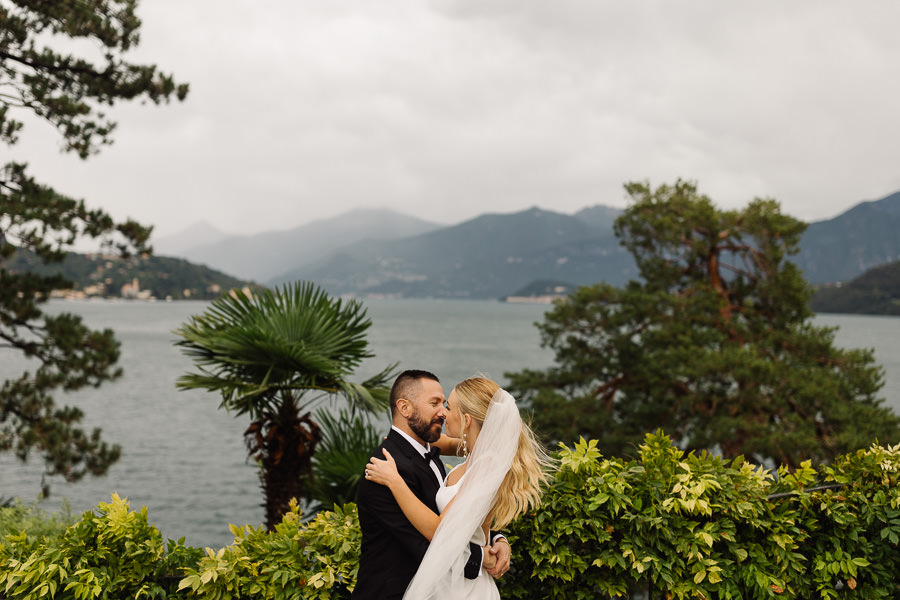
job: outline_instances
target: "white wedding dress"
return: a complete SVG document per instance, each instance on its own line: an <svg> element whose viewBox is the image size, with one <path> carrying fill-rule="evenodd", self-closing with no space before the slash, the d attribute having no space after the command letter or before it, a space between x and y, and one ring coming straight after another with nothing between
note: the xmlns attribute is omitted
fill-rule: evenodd
<svg viewBox="0 0 900 600"><path fill-rule="evenodd" d="M463 582L466 600L499 600L500 596L492 576L482 567L481 572L475 580L465 579ZM466 477L465 472L454 485L446 485L442 484L436 495L436 502L438 510L442 512L456 495L463 481ZM470 538L470 542L482 547L486 546L486 538L482 527L478 526Z"/></svg>
<svg viewBox="0 0 900 600"><path fill-rule="evenodd" d="M476 446L468 458L464 475L453 486L442 486L435 497L441 514L441 521L417 572L404 595L404 600L498 600L500 596L493 577L483 569L477 578L470 580L464 577L465 566L470 554L469 541L484 547L485 538L482 526L494 504L497 492L512 464L522 430L522 422L514 398L501 388L495 394L489 406ZM448 507L450 500L455 498L453 504Z"/></svg>

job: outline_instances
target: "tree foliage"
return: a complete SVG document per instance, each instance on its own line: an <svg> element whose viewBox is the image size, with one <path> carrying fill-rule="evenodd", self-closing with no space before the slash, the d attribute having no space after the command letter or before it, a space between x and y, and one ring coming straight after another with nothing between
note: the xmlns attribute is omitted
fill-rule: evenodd
<svg viewBox="0 0 900 600"><path fill-rule="evenodd" d="M603 283L581 288L554 306L539 326L543 344L555 350L555 366L544 371L528 370L510 375L512 388L533 408L535 428L551 439L570 443L582 436L599 438L604 454L630 453L646 432L662 427L686 450L719 449L727 456L747 455L748 459L796 466L807 457L820 462L875 441L892 442L898 438L898 418L876 396L884 377L870 350L844 350L834 346L834 329L814 326L809 306L810 288L789 257L796 252L805 224L782 213L776 201L756 199L740 210L720 210L691 183L680 181L654 189L644 182L625 185L633 203L616 221L615 232L621 243L634 257L642 279L618 288Z"/></svg>
<svg viewBox="0 0 900 600"><path fill-rule="evenodd" d="M110 142L116 124L101 109L118 101L145 98L157 103L175 96L180 100L187 96L187 84L176 84L172 77L158 72L156 66L132 64L126 61L124 55L138 44L141 23L135 12L138 0L80 0L76 2L36 2L9 0L0 4L0 80L3 84L0 108L0 139L11 145L15 143L24 123L13 115L17 109L28 111L50 123L62 135L64 149L85 158ZM98 49L94 57L70 53L71 40L85 40ZM59 50L48 44L48 39L58 43Z"/></svg>
<svg viewBox="0 0 900 600"><path fill-rule="evenodd" d="M18 251L27 251L46 264L58 263L78 238L101 238L105 248L146 253L150 230L130 220L118 224L102 210L89 209L83 201L70 198L33 179L24 163L10 162L0 167L0 350L12 351L34 360L35 369L3 382L0 391L0 451L13 451L24 461L33 449L41 451L50 473L73 481L88 473L101 474L119 457L119 448L102 442L98 429L89 434L76 427L83 415L76 407L57 408L50 393L55 390L71 391L115 379L121 373L115 366L120 351L111 331L93 331L71 314L48 316L40 309L52 290L70 286L64 277L16 271L7 264ZM154 66L130 64L123 55L137 44L140 22L135 14L136 0L85 0L77 2L28 2L7 0L0 2L0 142L12 147L20 137L27 114L49 123L61 136L63 149L85 158L111 142L115 122L102 111L119 101L145 98L157 103L173 98L184 99L188 86L176 84L170 76L159 73ZM94 57L70 51L86 40L96 48Z"/></svg>
<svg viewBox="0 0 900 600"><path fill-rule="evenodd" d="M221 406L238 415L248 414L252 421L245 434L249 450L260 464L268 528L273 528L289 510L290 501L311 496L312 456L321 438L320 426L310 417L310 410L321 398L343 396L355 409L376 410L387 407L392 366L359 384L349 380L364 359L373 357L365 335L371 323L362 304L355 300L345 301L331 297L311 282L297 282L280 288L225 295L214 301L204 314L195 316L174 332L181 338L177 343L194 361L198 370L180 377L176 385L183 389L204 389L221 394Z"/></svg>

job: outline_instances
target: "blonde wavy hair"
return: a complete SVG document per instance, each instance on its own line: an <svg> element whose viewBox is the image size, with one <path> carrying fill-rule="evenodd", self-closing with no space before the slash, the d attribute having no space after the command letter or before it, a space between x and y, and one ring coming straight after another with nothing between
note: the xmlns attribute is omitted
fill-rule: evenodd
<svg viewBox="0 0 900 600"><path fill-rule="evenodd" d="M495 503L491 513L491 528L496 530L501 529L527 511L536 509L540 505L543 486L548 482L547 469L552 465L552 461L534 435L529 425L523 422L516 453L509 471L498 489ZM458 401L457 408L461 423L465 422L463 416L467 414L481 426L484 422L492 398L500 386L496 382L484 377L472 377L462 381L455 386Z"/></svg>

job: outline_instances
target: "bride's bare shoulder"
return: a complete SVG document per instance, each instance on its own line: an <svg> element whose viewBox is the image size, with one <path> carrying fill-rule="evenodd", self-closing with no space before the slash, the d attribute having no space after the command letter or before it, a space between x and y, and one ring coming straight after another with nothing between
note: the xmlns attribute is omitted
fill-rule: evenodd
<svg viewBox="0 0 900 600"><path fill-rule="evenodd" d="M456 485L460 480L465 473L466 463L461 463L452 469L446 478L445 485L448 486Z"/></svg>

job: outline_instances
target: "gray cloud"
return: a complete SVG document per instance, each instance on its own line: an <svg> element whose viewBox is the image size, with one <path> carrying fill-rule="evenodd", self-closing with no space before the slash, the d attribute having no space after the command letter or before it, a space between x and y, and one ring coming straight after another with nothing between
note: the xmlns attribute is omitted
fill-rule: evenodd
<svg viewBox="0 0 900 600"><path fill-rule="evenodd" d="M567 212L598 203L625 206L621 183L640 178L659 184L680 177L693 179L722 206L738 206L759 195L780 199L785 211L810 221L830 217L860 201L900 190L896 148L900 127L894 108L900 87L900 41L892 28L900 19L900 5L885 0L855 5L832 1L809 3L624 2L508 0L409 0L313 2L266 1L152 0L139 5L144 27L136 59L152 62L192 84L189 101L168 107L124 106L115 109L121 121L116 144L85 163L57 153L54 138L38 126L26 129L21 147L45 179L116 214L154 223L163 235L201 218L233 232L285 228L359 207L379 206L451 223L485 212L508 212L536 205Z"/></svg>

